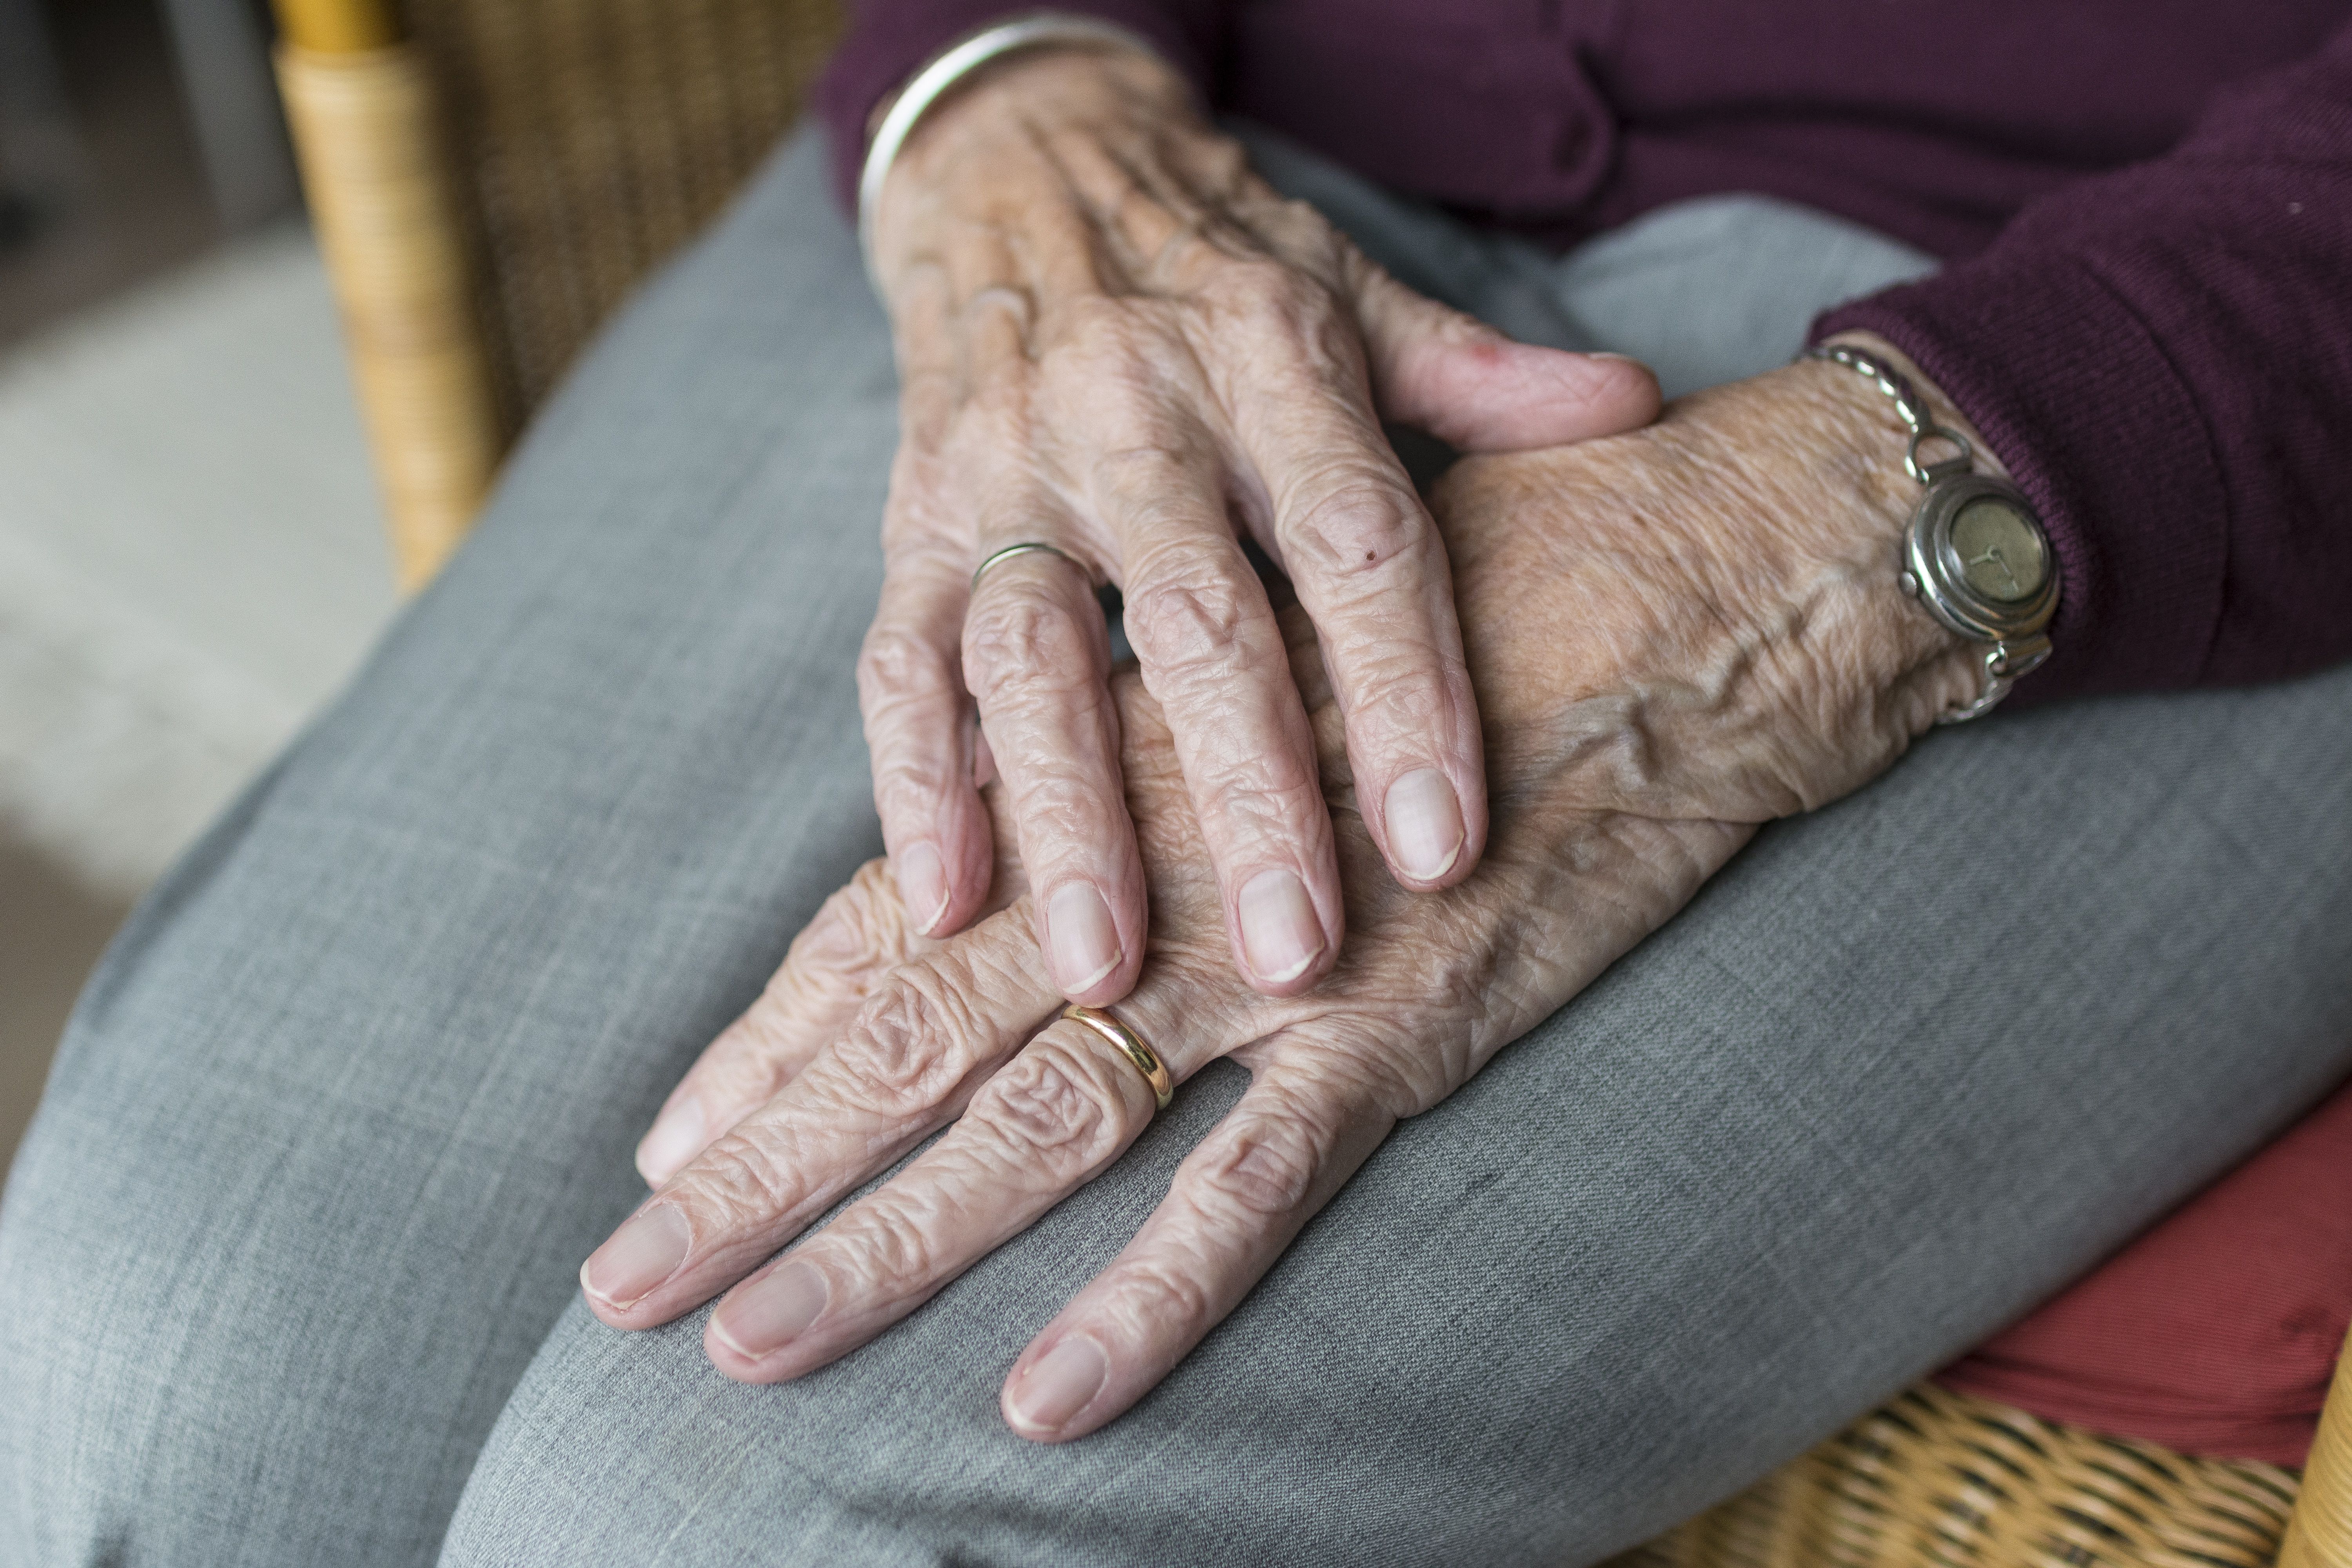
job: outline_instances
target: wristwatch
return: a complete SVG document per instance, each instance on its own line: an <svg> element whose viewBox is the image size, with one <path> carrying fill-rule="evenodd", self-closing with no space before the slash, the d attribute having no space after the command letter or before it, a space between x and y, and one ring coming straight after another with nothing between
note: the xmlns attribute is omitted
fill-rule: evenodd
<svg viewBox="0 0 2352 1568"><path fill-rule="evenodd" d="M2015 485L1995 476L1973 472L1973 448L1961 434L1939 426L1907 379L1880 359L1850 345L1824 344L1807 349L1805 356L1830 361L1870 377L1892 399L1910 435L1905 468L1924 489L1902 540L1900 587L1948 630L1984 644L1985 686L1977 699L1939 716L1938 724L1978 719L2000 703L2016 680L2044 663L2053 649L2046 630L2059 604L2060 576L2045 530L2031 500ZM1922 450L1937 442L1956 448L1956 456L1923 462Z"/></svg>

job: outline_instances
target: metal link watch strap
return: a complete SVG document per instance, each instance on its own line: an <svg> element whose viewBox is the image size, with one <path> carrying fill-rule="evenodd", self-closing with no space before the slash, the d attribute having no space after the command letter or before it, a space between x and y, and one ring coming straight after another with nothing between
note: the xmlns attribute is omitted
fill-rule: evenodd
<svg viewBox="0 0 2352 1568"><path fill-rule="evenodd" d="M1984 651L1985 687L1977 699L1937 716L1938 725L1958 724L1983 716L2008 696L2016 679L2036 668L2048 658L2053 647L2045 636L2028 640L2041 645L2021 655L2006 641L1995 643Z"/></svg>
<svg viewBox="0 0 2352 1568"><path fill-rule="evenodd" d="M1969 474L1974 468L1974 449L1963 435L1936 423L1931 411L1906 377L1873 355L1847 345L1820 344L1808 349L1804 356L1841 364L1872 379L1892 401L1910 437L1905 458L1906 471L1924 488L1947 474ZM1922 446L1939 439L1957 447L1957 456L1934 464L1923 464L1919 458Z"/></svg>
<svg viewBox="0 0 2352 1568"><path fill-rule="evenodd" d="M1811 346L1801 357L1834 363L1870 378L1892 402L1909 436L1905 456L1905 470L1926 490L1973 473L1975 450L1965 435L1937 424L1928 405L1905 375L1878 357L1849 345L1826 343ZM1983 654L1985 687L1975 700L1941 714L1938 724L1961 723L1987 713L2006 697L2016 680L2040 666L2053 651L2050 637L2037 631L2023 637L1990 638ZM1902 578L1906 593L1924 599L1927 589L1906 566ZM1923 449L1940 442L1954 448L1954 455L1934 461L1923 461Z"/></svg>

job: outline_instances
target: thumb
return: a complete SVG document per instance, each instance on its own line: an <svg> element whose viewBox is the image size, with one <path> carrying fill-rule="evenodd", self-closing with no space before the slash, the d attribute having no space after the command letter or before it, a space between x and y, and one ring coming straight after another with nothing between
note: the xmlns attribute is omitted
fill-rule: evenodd
<svg viewBox="0 0 2352 1568"><path fill-rule="evenodd" d="M1464 452L1498 452L1564 445L1635 429L1654 420L1660 406L1659 384L1648 367L1622 356L1579 353L1515 342L1483 322L1417 293L1370 262L1362 260L1355 295L1375 397L1383 418L1423 429Z"/></svg>

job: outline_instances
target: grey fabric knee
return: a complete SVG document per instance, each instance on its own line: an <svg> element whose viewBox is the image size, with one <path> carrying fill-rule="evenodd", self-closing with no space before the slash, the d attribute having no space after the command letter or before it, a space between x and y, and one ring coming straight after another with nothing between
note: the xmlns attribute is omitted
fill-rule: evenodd
<svg viewBox="0 0 2352 1568"><path fill-rule="evenodd" d="M700 1357L700 1316L644 1336L605 1331L574 1301L577 1261L640 1196L628 1151L685 1063L750 998L822 897L877 847L849 667L879 579L872 536L896 432L888 338L803 137L716 234L632 309L534 433L479 533L340 703L141 913L86 997L0 1217L0 1554L8 1563L1491 1563L1590 1562L1735 1487L2026 1306L2294 1114L2352 1062L2352 838L2336 783L2352 763L2352 671L2269 690L2080 705L1936 736L1878 787L1762 837L1680 919L1437 1110L1402 1128L1227 1325L1129 1417L1079 1445L1041 1450L1002 1428L993 1395L1013 1354L1158 1201L1174 1163L1238 1092L1238 1068L1204 1072L1122 1163L869 1348L785 1388L731 1385ZM1811 214L1738 201L1664 214L1561 263L1489 240L1268 142L1276 178L1325 204L1400 274L1542 340L1676 356L1675 376L1722 380L1782 358L1813 310L1925 262ZM1683 334L1697 279L1720 322Z"/></svg>
<svg viewBox="0 0 2352 1568"><path fill-rule="evenodd" d="M0 1558L12 1564L429 1564L481 1441L574 1284L580 1259L643 1194L629 1154L663 1097L713 1033L750 1001L822 899L878 847L851 666L880 582L875 532L897 428L887 332L821 189L820 152L804 142L702 248L649 289L537 426L473 541L392 633L353 687L138 914L85 995L8 1186L0 1242Z"/></svg>

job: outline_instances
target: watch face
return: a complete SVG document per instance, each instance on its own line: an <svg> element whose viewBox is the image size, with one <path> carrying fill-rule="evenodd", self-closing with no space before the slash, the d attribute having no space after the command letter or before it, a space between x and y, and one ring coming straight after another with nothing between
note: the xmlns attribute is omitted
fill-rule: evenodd
<svg viewBox="0 0 2352 1568"><path fill-rule="evenodd" d="M1947 475L1936 478L1925 490L1906 535L1903 578L1926 608L1950 629L1969 637L1993 641L2039 635L2051 622L2061 589L2059 564L2030 500L2010 482L1987 475Z"/></svg>
<svg viewBox="0 0 2352 1568"><path fill-rule="evenodd" d="M1973 498L1953 517L1948 538L1967 587L1988 601L2005 605L2032 599L2044 586L2049 570L2047 549L2039 528L2007 498L1995 494Z"/></svg>

